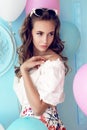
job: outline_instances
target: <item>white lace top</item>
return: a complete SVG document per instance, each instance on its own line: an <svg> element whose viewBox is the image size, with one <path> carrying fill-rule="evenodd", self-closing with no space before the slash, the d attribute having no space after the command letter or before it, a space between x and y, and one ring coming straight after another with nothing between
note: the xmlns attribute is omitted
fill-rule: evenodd
<svg viewBox="0 0 87 130"><path fill-rule="evenodd" d="M37 69L36 68L32 70L29 72L32 80L40 95L40 99L47 103L51 104L51 105L55 106L59 103L63 102L64 100L64 89L63 91L64 85L65 71L65 67L62 61L59 58L54 61L52 61L48 60L44 63ZM16 76L14 79L14 89L23 108L26 106L30 106L30 105L27 98L24 86L23 78L19 79Z"/></svg>

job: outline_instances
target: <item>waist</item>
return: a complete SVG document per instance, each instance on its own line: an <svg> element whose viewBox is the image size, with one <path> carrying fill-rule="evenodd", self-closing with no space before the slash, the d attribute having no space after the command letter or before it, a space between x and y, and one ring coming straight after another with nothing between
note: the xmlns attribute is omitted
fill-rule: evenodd
<svg viewBox="0 0 87 130"><path fill-rule="evenodd" d="M48 107L42 115L38 116L35 115L31 107L27 105L25 106L23 106L20 114L21 117L25 117L30 116L35 117L41 119L39 118L43 115L47 115L45 116L49 115L47 116L51 115L54 116L54 115L58 115L57 108L55 106L51 107ZM57 117L58 116L56 116L56 117Z"/></svg>

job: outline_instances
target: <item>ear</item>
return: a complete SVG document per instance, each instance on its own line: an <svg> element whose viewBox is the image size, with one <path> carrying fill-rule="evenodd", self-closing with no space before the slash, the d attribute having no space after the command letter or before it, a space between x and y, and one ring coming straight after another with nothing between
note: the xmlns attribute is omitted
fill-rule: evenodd
<svg viewBox="0 0 87 130"><path fill-rule="evenodd" d="M60 36L63 41L65 41L64 45L64 49L63 54L69 58L70 58L75 55L76 52L79 47L81 38L80 37L80 33L77 27L72 23L66 21L62 21L64 22L61 22L61 25Z"/></svg>

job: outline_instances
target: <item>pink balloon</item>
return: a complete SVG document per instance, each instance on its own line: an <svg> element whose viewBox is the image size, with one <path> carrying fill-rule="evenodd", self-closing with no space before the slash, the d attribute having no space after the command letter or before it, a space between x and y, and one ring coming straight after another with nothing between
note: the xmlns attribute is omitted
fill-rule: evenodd
<svg viewBox="0 0 87 130"><path fill-rule="evenodd" d="M26 13L26 14L30 14L28 13L31 12L32 9L35 8L43 8L56 9L58 12L59 15L60 5L59 7L60 3L59 5L59 0L27 0L26 9L25 7Z"/></svg>
<svg viewBox="0 0 87 130"><path fill-rule="evenodd" d="M78 105L85 115L87 116L87 64L86 64L82 66L77 72L74 79L73 86L73 90L75 99Z"/></svg>

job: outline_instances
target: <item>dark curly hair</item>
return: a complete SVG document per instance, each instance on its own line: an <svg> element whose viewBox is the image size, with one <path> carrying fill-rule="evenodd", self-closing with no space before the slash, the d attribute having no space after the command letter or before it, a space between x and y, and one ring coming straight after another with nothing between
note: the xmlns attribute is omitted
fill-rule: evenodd
<svg viewBox="0 0 87 130"><path fill-rule="evenodd" d="M49 20L53 21L55 25L55 30L54 39L52 43L49 47L49 48L55 52L60 55L64 62L66 69L66 74L68 70L68 67L66 63L67 59L68 58L61 55L63 54L61 54L64 48L64 42L61 40L60 35L60 21L58 15L53 15L49 14L49 12L48 11L44 11L42 15L40 17L36 16L33 12L32 17L30 13L27 17L26 17L22 26L20 30L20 34L22 42L22 45L18 48L17 52L19 57L19 65L20 65L24 62L29 58L33 56L33 46L32 35L31 33L33 28L34 22L40 20L38 21L43 20L47 21ZM15 68L15 72L18 77L21 77L20 68L20 66L16 67Z"/></svg>

